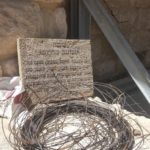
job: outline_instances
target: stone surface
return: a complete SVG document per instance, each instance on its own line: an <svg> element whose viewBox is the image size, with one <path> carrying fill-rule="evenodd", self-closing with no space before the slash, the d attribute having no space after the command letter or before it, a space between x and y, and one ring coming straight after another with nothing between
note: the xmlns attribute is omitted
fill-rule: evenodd
<svg viewBox="0 0 150 150"><path fill-rule="evenodd" d="M65 0L34 0L35 2L39 2L38 3L42 9L46 9L53 10L60 7L64 7L65 5Z"/></svg>
<svg viewBox="0 0 150 150"><path fill-rule="evenodd" d="M150 38L149 30L150 28L150 1L146 0L143 1L139 0L135 0L123 1L115 0L109 1L111 0L105 0L106 4L114 17L118 23L118 24L126 38L129 42L133 48L136 52L140 52L148 50L150 50L150 43L148 39Z"/></svg>
<svg viewBox="0 0 150 150"><path fill-rule="evenodd" d="M60 38L65 39L67 36L67 28L66 17L66 13L64 8L58 8L54 10L44 9L43 9L42 13L44 25L44 28L43 37L57 38L60 39Z"/></svg>
<svg viewBox="0 0 150 150"><path fill-rule="evenodd" d="M115 19L121 31L125 36L125 37L131 45L133 49L144 64L146 67L150 68L150 62L147 60L149 59L147 55L150 50L150 1L148 0L127 0L129 1L121 0L105 0L106 7ZM94 73L94 77L96 81L114 80L118 77L122 78L122 76L126 75L126 71L121 62L116 55L114 51L101 31L96 24L94 20L92 20L91 30L92 48L93 63Z"/></svg>
<svg viewBox="0 0 150 150"><path fill-rule="evenodd" d="M17 55L17 48L16 44L17 38L21 38L25 37L36 38L66 38L67 34L66 12L65 11L64 6L65 8L65 1L63 0L27 0L23 1L17 0L6 0L4 1L0 1L0 61L6 61L6 63L8 59L11 59ZM15 69L16 65L17 64L13 63L14 66L9 66L10 69L11 67L11 71L8 72L8 66L9 65L7 65L3 66L4 73L3 76L8 75L12 76L16 75L17 70L18 68ZM17 57L16 60L14 61L17 61Z"/></svg>
<svg viewBox="0 0 150 150"><path fill-rule="evenodd" d="M67 30L66 13L64 8L65 6L65 1L63 0L34 0L39 4L41 11L43 21L44 29L44 30L42 34L43 36L41 37L54 38L66 38L67 34Z"/></svg>
<svg viewBox="0 0 150 150"><path fill-rule="evenodd" d="M64 100L81 97L86 96L91 96L93 93L93 77L92 73L91 50L90 40L70 40L40 39L36 39L32 38L32 39L26 38L28 39L18 39L18 49L19 67L21 79L25 88L29 92L27 93L31 92L31 88L39 97L38 101L34 101L34 99L31 95L31 99L33 103L39 102L39 99L43 102L60 100Z"/></svg>
<svg viewBox="0 0 150 150"><path fill-rule="evenodd" d="M149 67L150 65L150 51L148 51L144 53L143 55L144 59L143 57L145 65Z"/></svg>
<svg viewBox="0 0 150 150"><path fill-rule="evenodd" d="M19 37L40 37L42 32L42 19L39 5L29 0L24 1L16 0L6 0L4 1L0 1L0 60L9 58L15 55L16 55L16 39Z"/></svg>
<svg viewBox="0 0 150 150"><path fill-rule="evenodd" d="M18 62L16 57L12 58L11 58L7 60L2 61L1 64L2 68L2 72L3 76L17 76L18 74Z"/></svg>
<svg viewBox="0 0 150 150"><path fill-rule="evenodd" d="M91 39L92 53L93 69L94 79L97 81L106 81L110 80L110 81L115 79L118 75L119 74L121 74L125 72L123 67L118 58L109 44L101 31L102 30L98 30L98 27L94 20L92 20L92 26Z"/></svg>

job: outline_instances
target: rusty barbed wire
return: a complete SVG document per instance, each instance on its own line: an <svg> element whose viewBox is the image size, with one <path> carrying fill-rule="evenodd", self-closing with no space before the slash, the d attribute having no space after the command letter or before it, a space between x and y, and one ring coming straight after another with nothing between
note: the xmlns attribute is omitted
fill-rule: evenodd
<svg viewBox="0 0 150 150"><path fill-rule="evenodd" d="M9 124L9 128L10 134L6 137L11 146L16 150L132 150L132 149L136 150L141 148L143 144L145 139L150 135L149 131L147 131L138 123L138 121L130 116L131 113L123 109L127 105L126 102L127 95L117 88L109 84L99 83L94 84L95 95L92 96L94 97L97 95L100 98L92 98L84 97L84 94L81 99L68 100L60 102L40 104L42 100L38 99L39 103L33 107L33 106L28 110L24 111L18 115L16 110L13 115L11 119ZM31 95L23 95L23 104L30 100ZM136 125L136 130L138 130L140 135L135 138L135 127ZM141 107L132 99L133 103L137 105L141 110ZM34 91L31 90L30 94L34 95ZM142 110L143 116L145 112ZM137 112L131 112L135 114ZM4 133L5 135L5 131L3 127ZM146 135L144 132L146 131Z"/></svg>

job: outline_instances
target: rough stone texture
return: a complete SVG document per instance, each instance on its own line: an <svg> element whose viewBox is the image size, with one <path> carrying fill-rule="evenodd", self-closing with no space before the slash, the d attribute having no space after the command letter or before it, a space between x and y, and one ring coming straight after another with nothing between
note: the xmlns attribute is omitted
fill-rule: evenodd
<svg viewBox="0 0 150 150"><path fill-rule="evenodd" d="M118 74L122 74L123 71L124 73L124 69L121 64L119 60L113 50L109 44L101 31L102 30L98 30L98 27L94 20L92 20L92 28L91 39L92 51L93 69L94 79L97 81L113 80L114 78L118 77Z"/></svg>
<svg viewBox="0 0 150 150"><path fill-rule="evenodd" d="M118 23L121 30L125 35L128 40L131 44L135 51L138 52L146 51L150 49L150 41L149 43L150 36L149 32L150 26L150 1L146 0L143 1L139 0L135 0L123 1L115 0L109 1L111 0L105 0L107 4L109 9L110 9L112 14L115 18Z"/></svg>
<svg viewBox="0 0 150 150"><path fill-rule="evenodd" d="M53 11L49 11L43 10L42 15L43 13L44 29L45 29L43 35L43 37L60 38L62 38L62 39L66 38L67 34L67 30L66 17L65 9L63 8L58 8ZM66 19L61 19L64 18Z"/></svg>
<svg viewBox="0 0 150 150"><path fill-rule="evenodd" d="M65 0L34 0L34 1L39 3L40 7L46 9L48 8L50 10L55 10L55 9L60 7L64 7L66 3L65 4Z"/></svg>
<svg viewBox="0 0 150 150"><path fill-rule="evenodd" d="M15 58L11 58L7 60L2 61L1 64L2 68L2 72L3 76L17 76L18 74L18 62L16 56Z"/></svg>
<svg viewBox="0 0 150 150"><path fill-rule="evenodd" d="M0 1L0 60L9 58L16 55L16 39L19 37L40 37L42 28L42 19L39 5L34 2L27 0L28 1L12 0L6 0L4 1Z"/></svg>
<svg viewBox="0 0 150 150"><path fill-rule="evenodd" d="M24 1L16 0L3 0L5 1L0 1L0 61L6 61L9 59L15 58L17 62L16 56L17 54L16 42L17 38L29 37L32 38L34 37L39 38L39 37L46 38L66 38L67 32L66 15L65 8L64 10L65 5L64 0L22 0ZM3 65L3 69L5 73L3 73L3 76L8 75L12 76L16 75L17 69L17 67L15 70L16 64L14 63L9 67L8 67L8 63L7 65ZM14 69L8 72L8 68L11 68L12 67ZM7 66L6 70L4 67L6 67Z"/></svg>
<svg viewBox="0 0 150 150"><path fill-rule="evenodd" d="M148 51L144 53L143 52L144 62L146 66L150 66L150 51Z"/></svg>
<svg viewBox="0 0 150 150"><path fill-rule="evenodd" d="M39 96L38 102L32 95L31 98L32 102L35 104L39 103L39 98L42 103L52 101L57 101L78 98L85 96L93 96L93 74L92 70L91 49L90 40L82 40L50 39L45 39L27 38L24 39L18 39L18 51L19 69L22 82L24 87L29 94L32 90Z"/></svg>
<svg viewBox="0 0 150 150"><path fill-rule="evenodd" d="M38 2L41 9L41 12L43 20L44 28L43 37L60 38L66 38L67 34L67 28L66 17L66 13L64 7L65 7L65 3L64 0L55 0L57 1L51 0L35 0Z"/></svg>
<svg viewBox="0 0 150 150"><path fill-rule="evenodd" d="M117 21L118 25L128 41L131 45L133 49L137 54L142 61L147 66L145 67L150 67L150 63L147 54L150 50L150 1L148 0L127 0L129 1L123 0L105 0L106 7L107 7L109 11L115 19ZM98 27L95 22L96 21L92 21L91 33L92 39L93 62L95 80L99 81L106 80L111 80L121 76L125 74L125 70L120 61L107 41L103 34Z"/></svg>

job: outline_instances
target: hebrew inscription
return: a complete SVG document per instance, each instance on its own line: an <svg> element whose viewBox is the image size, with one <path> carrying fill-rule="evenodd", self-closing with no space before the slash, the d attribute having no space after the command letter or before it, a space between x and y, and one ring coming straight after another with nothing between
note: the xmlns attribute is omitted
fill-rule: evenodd
<svg viewBox="0 0 150 150"><path fill-rule="evenodd" d="M23 39L19 39L17 44L18 48L18 53L19 67L21 79L24 87L27 91L34 91L34 92L38 98L33 99L33 104L40 100L43 102L52 101L58 101L72 99L81 97L86 96L91 96L93 93L93 77L92 72L91 51L90 40L65 40L61 39L57 40L53 39L34 39L27 38Z"/></svg>

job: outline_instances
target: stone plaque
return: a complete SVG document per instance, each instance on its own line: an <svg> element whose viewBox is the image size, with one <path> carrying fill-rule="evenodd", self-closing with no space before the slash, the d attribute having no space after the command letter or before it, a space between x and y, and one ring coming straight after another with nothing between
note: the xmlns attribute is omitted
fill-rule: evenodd
<svg viewBox="0 0 150 150"><path fill-rule="evenodd" d="M18 48L18 52L19 66L20 74L23 85L27 92L34 93L34 98L32 98L32 102L35 103L39 102L59 101L63 100L74 99L85 96L91 96L93 93L93 77L92 73L91 50L90 40L74 40L56 39L43 39L25 38L23 39L19 39L17 44Z"/></svg>

